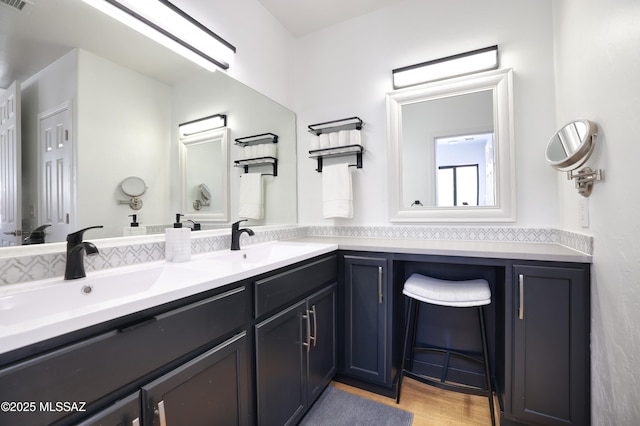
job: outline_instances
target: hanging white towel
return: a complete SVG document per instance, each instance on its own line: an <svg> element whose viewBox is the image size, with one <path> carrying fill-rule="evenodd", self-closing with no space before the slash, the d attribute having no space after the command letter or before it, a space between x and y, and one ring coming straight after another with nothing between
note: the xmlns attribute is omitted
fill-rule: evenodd
<svg viewBox="0 0 640 426"><path fill-rule="evenodd" d="M239 205L239 218L259 219L263 219L263 191L262 178L260 173L246 173L241 176L240 182Z"/></svg>
<svg viewBox="0 0 640 426"><path fill-rule="evenodd" d="M342 164L324 166L322 170L323 210L323 218L353 218L353 203L351 175L348 164Z"/></svg>

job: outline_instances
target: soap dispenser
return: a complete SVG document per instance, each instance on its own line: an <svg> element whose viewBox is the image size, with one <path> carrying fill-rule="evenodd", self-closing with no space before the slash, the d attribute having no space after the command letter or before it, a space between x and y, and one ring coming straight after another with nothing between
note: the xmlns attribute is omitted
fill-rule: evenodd
<svg viewBox="0 0 640 426"><path fill-rule="evenodd" d="M133 217L129 227L123 227L123 236L147 235L147 230L146 226L140 226L137 220L137 214L132 214L127 217Z"/></svg>
<svg viewBox="0 0 640 426"><path fill-rule="evenodd" d="M183 225L180 221L180 217L184 215L178 213L176 216L176 220L172 228L167 228L165 234L165 259L169 262L182 262L190 260L191 256L191 229L187 227L183 227Z"/></svg>

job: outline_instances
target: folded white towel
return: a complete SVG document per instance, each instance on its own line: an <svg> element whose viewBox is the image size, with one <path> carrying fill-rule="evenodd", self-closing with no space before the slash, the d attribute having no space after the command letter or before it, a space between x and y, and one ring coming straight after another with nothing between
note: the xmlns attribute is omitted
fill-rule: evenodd
<svg viewBox="0 0 640 426"><path fill-rule="evenodd" d="M341 164L324 166L322 171L323 211L323 218L353 218L353 204L351 175L348 164Z"/></svg>
<svg viewBox="0 0 640 426"><path fill-rule="evenodd" d="M260 173L246 173L241 176L240 182L239 205L239 218L262 219L263 217L263 201L262 178Z"/></svg>

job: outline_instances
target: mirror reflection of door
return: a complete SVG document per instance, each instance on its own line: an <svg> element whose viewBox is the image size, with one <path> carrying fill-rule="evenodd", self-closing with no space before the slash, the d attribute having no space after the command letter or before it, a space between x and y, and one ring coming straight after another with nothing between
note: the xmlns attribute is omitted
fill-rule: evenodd
<svg viewBox="0 0 640 426"><path fill-rule="evenodd" d="M48 224L52 225L47 230L47 241L64 241L69 233L76 228L75 217L72 216L72 169L72 140L70 133L72 123L70 101L65 103L51 110L38 115L39 129L38 142L41 174L39 195L40 199L38 203L39 219L37 226Z"/></svg>
<svg viewBox="0 0 640 426"><path fill-rule="evenodd" d="M440 207L463 206L488 206L495 205L494 154L494 132L483 132L485 133L457 135L435 138L435 155L437 172L436 179L436 206Z"/></svg>
<svg viewBox="0 0 640 426"><path fill-rule="evenodd" d="M21 214L21 139L20 98L20 84L17 80L7 90L0 94L0 246L14 246L20 244L22 223Z"/></svg>

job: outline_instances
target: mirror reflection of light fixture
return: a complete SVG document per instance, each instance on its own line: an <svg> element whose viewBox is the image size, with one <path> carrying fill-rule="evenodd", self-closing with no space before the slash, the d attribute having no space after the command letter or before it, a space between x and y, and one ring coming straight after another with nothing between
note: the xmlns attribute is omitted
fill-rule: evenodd
<svg viewBox="0 0 640 426"><path fill-rule="evenodd" d="M167 0L83 0L84 2L150 38L210 71L218 69L227 70L236 50L236 48Z"/></svg>
<svg viewBox="0 0 640 426"><path fill-rule="evenodd" d="M202 133L219 128L226 127L226 115L221 114L214 115L179 124L179 136L183 138Z"/></svg>
<svg viewBox="0 0 640 426"><path fill-rule="evenodd" d="M400 68L392 70L394 88L396 89L452 77L465 75L477 72L490 70L498 68L498 45L459 54Z"/></svg>

